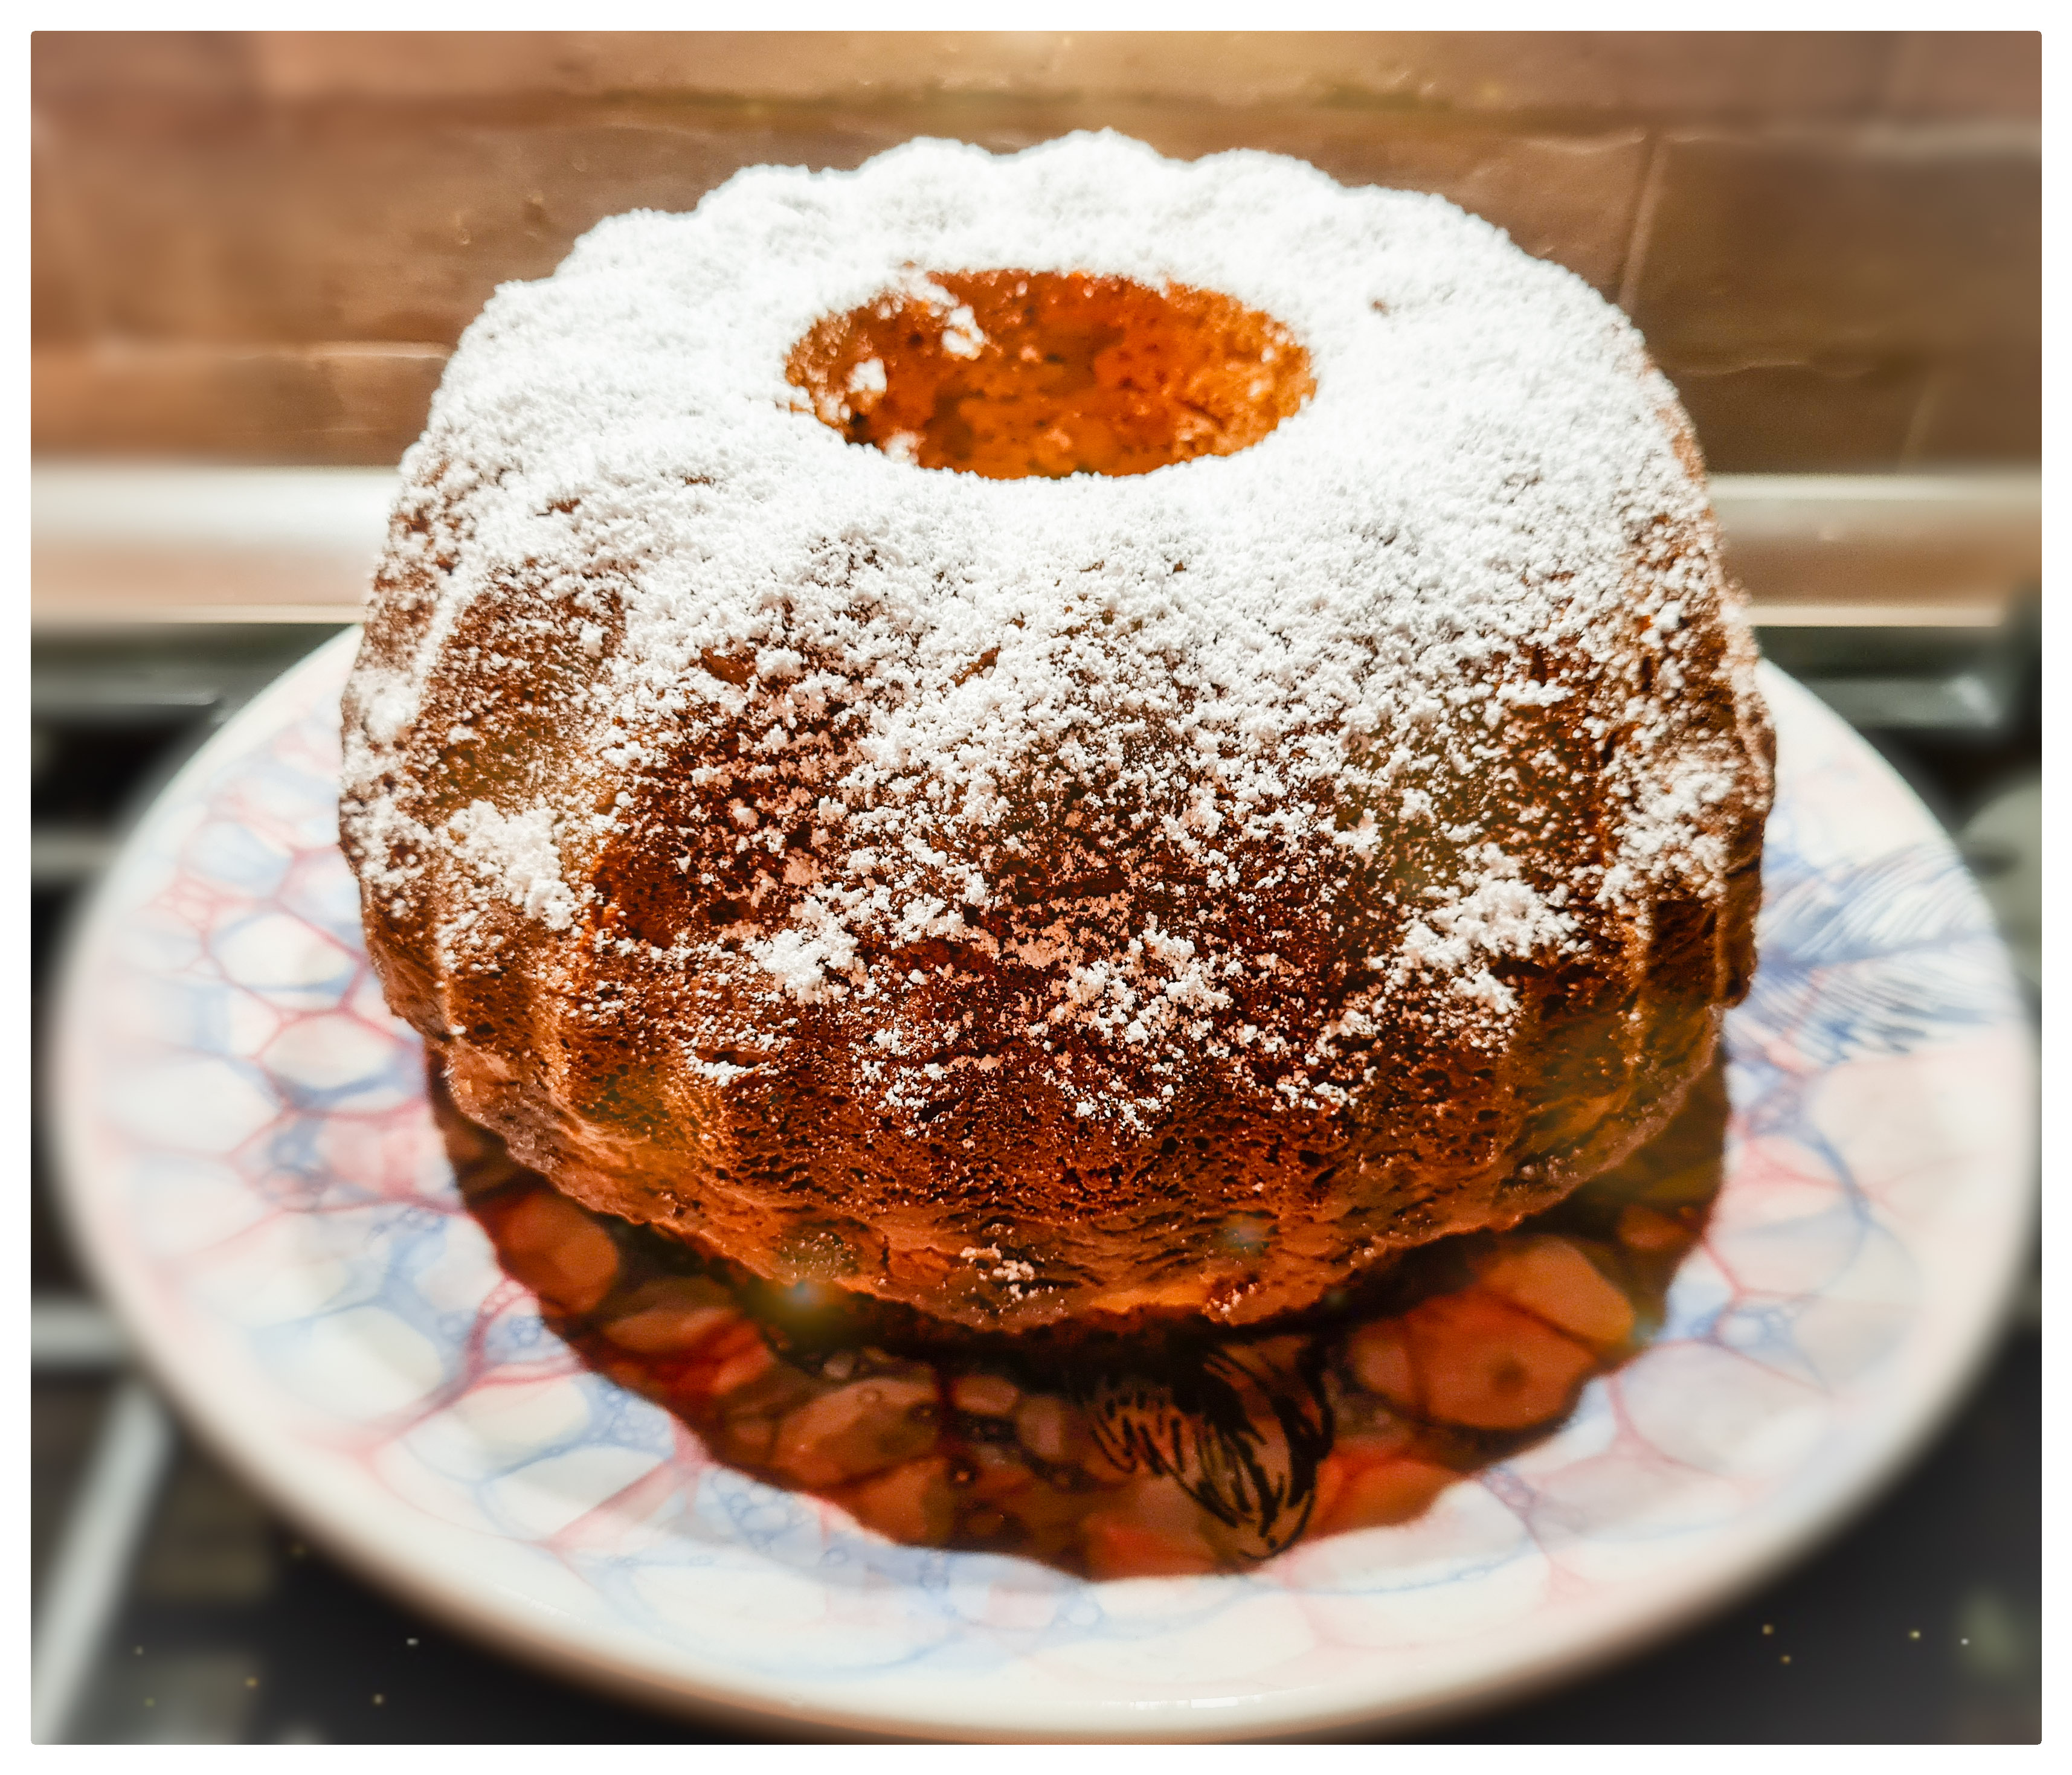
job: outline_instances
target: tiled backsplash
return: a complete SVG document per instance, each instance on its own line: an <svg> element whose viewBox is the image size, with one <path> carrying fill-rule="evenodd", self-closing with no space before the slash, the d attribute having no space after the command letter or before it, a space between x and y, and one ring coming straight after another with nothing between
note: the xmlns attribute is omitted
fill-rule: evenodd
<svg viewBox="0 0 2072 1775"><path fill-rule="evenodd" d="M1680 389L1719 471L1850 471L2037 458L2040 448L2040 38L2034 33L1583 34L39 34L34 41L35 445L51 454L183 453L253 462L389 463L417 433L447 351L497 282L545 274L595 220L635 206L684 209L740 166L769 161L846 167L915 134L948 135L1011 150L1079 127L1112 126L1179 156L1250 146L1304 157L1341 179L1436 191L1486 216L1623 303Z"/></svg>

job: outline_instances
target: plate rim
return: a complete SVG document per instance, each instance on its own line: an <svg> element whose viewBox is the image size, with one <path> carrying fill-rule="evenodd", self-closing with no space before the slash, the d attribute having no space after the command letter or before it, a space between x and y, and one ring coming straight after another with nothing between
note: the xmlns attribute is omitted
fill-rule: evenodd
<svg viewBox="0 0 2072 1775"><path fill-rule="evenodd" d="M1088 1696L1077 1723L1006 1722L964 1708L846 1704L828 1678L793 1684L764 1674L693 1674L698 1654L680 1654L686 1667L666 1670L629 1634L566 1619L553 1605L516 1606L458 1563L421 1564L384 1539L344 1489L327 1482L290 1432L270 1442L266 1423L173 1358L173 1342L154 1324L147 1272L93 1239L89 1210L91 1116L84 1090L84 979L117 924L129 875L159 825L306 693L303 684L360 646L357 624L319 644L260 690L182 764L132 825L64 939L47 1103L62 1214L82 1267L129 1337L134 1358L176 1405L183 1424L290 1522L393 1595L534 1666L652 1708L763 1728L775 1725L866 1738L1006 1742L1210 1742L1384 1725L1393 1734L1540 1691L1626 1657L1646 1640L1679 1630L1759 1587L1901 1480L1953 1414L2000 1340L2040 1209L2035 1171L2037 1074L2033 1030L2021 1044L2023 1064L2007 1090L2021 1109L2023 1180L2010 1182L2000 1239L1959 1329L1922 1362L1926 1374L1819 1493L1749 1551L1733 1546L1699 1552L1668 1584L1607 1596L1568 1643L1488 1671L1457 1676L1405 1697L1359 1699L1339 1676L1314 1693L1294 1685L1227 1699L1165 1698L1135 1702ZM1877 750L1789 676L1765 661L1760 669L1765 696L1811 704L1902 792L1930 831L1941 825ZM1059 1711L1036 1699L1031 1712Z"/></svg>

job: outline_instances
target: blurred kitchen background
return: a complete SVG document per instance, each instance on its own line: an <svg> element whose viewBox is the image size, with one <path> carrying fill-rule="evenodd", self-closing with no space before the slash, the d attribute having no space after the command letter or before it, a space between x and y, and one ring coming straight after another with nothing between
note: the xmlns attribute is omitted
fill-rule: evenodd
<svg viewBox="0 0 2072 1775"><path fill-rule="evenodd" d="M1965 846L2039 1003L2040 37L2026 33L1297 34L39 33L33 40L32 943L39 1027L70 919L132 819L187 753L268 679L355 618L399 454L417 434L448 351L498 282L542 275L600 217L638 206L682 210L744 165L848 166L919 134L1014 150L1077 128L1111 126L1183 158L1250 146L1303 157L1340 179L1438 191L1581 276L1634 317L1696 421L1765 649L1859 726ZM32 1199L33 1514L38 1736L92 1741L615 1741L731 1736L626 1707L484 1652L361 1584L183 1436L137 1372L70 1251L39 1126ZM1908 1478L1804 1567L1681 1639L1561 1692L1429 1735L1515 1741L2035 1741L2040 1734L2039 1305L2033 1275L1963 1411Z"/></svg>

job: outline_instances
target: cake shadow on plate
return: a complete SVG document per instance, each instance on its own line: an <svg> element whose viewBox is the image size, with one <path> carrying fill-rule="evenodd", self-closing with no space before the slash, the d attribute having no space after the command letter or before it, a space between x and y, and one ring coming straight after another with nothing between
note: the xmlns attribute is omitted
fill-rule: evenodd
<svg viewBox="0 0 2072 1775"><path fill-rule="evenodd" d="M668 1233L580 1206L511 1157L500 1138L460 1116L433 1067L431 1095L463 1198L509 1274L536 1296L545 1321L596 1371L672 1411L717 1460L766 1481L835 1502L867 1527L904 1544L1020 1555L1100 1580L1243 1570L1304 1539L1414 1519L1446 1488L1548 1436L1569 1416L1585 1383L1637 1355L1660 1327L1670 1280L1702 1231L1720 1183L1728 1104L1717 1060L1663 1133L1626 1161L1509 1231L1460 1235L1412 1250L1305 1312L1243 1329L1150 1318L1124 1328L984 1334L827 1285L777 1285Z"/></svg>

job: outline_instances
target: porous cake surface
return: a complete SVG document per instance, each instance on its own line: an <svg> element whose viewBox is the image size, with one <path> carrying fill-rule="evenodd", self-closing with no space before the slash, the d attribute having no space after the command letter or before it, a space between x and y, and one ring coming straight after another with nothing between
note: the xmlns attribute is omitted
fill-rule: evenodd
<svg viewBox="0 0 2072 1775"><path fill-rule="evenodd" d="M1671 1115L1749 975L1770 738L1688 426L1630 324L1580 281L1435 197L1339 186L1302 163L1250 152L1178 164L1116 136L1078 136L1011 157L921 141L844 174L754 168L682 215L634 213L594 228L551 278L502 288L460 343L405 472L347 708L342 829L391 1001L426 1036L462 1107L581 1201L697 1238L767 1276L861 1290L972 1325L1170 1310L1247 1321L1304 1304L1387 1251L1466 1227L1508 1225L1622 1157ZM1140 472L997 479L855 441L787 372L813 329L851 310L919 315L913 350L976 361L999 348L942 280L997 271L1068 274L1230 298L1305 351L1314 392L1252 443ZM853 364L840 405L883 396L883 364Z"/></svg>

